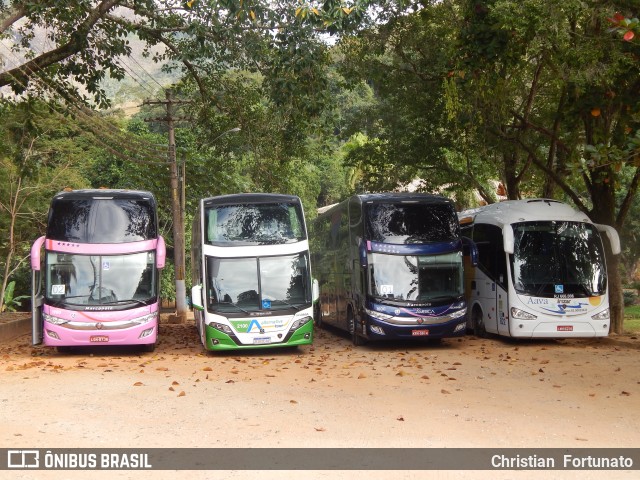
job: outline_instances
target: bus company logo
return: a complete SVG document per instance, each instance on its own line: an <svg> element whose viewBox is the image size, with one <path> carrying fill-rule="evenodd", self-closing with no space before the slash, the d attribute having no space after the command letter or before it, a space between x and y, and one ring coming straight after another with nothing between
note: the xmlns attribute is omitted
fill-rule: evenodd
<svg viewBox="0 0 640 480"><path fill-rule="evenodd" d="M543 305L549 304L549 303L548 299L544 298L538 298L532 297L530 298L529 298L527 303L530 304L545 304Z"/></svg>
<svg viewBox="0 0 640 480"><path fill-rule="evenodd" d="M7 450L7 468L12 469L36 469L40 467L39 456L39 450Z"/></svg>
<svg viewBox="0 0 640 480"><path fill-rule="evenodd" d="M103 323L98 322L97 324L96 322L95 328L98 330L102 330L104 326Z"/></svg>

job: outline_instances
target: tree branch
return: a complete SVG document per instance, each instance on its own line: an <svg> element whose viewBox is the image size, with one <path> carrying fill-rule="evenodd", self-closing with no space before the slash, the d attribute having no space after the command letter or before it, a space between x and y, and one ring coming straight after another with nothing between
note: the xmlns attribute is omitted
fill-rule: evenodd
<svg viewBox="0 0 640 480"><path fill-rule="evenodd" d="M96 23L103 18L104 18L108 11L119 4L121 0L103 0L94 10L90 11L86 19L81 23L78 26L68 42L33 59L20 66L0 74L0 87L9 85L15 82L25 86L28 84L30 77L40 72L46 68L54 64L64 60L76 54L85 48L87 36Z"/></svg>
<svg viewBox="0 0 640 480"><path fill-rule="evenodd" d="M23 5L21 4L18 5L14 4L11 9L9 9L5 16L0 19L0 33L3 33L15 23L19 20L24 17L26 11Z"/></svg>

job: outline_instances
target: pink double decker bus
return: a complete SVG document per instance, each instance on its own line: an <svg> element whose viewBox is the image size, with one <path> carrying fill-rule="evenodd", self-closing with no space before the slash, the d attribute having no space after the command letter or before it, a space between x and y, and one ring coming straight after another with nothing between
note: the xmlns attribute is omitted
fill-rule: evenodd
<svg viewBox="0 0 640 480"><path fill-rule="evenodd" d="M92 189L60 192L53 197L49 210L46 234L34 243L31 250L33 343L57 347L61 351L78 346L103 345L141 345L146 351L153 351L157 340L159 319L159 270L164 267L166 254L164 239L158 233L156 198L149 191Z"/></svg>

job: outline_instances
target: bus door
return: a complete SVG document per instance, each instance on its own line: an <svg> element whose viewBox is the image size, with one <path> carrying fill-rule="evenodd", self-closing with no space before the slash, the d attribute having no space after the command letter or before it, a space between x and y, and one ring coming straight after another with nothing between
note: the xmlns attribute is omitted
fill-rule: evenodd
<svg viewBox="0 0 640 480"><path fill-rule="evenodd" d="M508 331L508 298L506 287L508 281L506 255L503 248L503 237L501 228L490 224L475 224L474 229L474 240L478 249L478 267L476 268L475 285L472 284L472 297L481 304L483 312L483 320L486 331L493 333L498 333L504 330Z"/></svg>
<svg viewBox="0 0 640 480"><path fill-rule="evenodd" d="M32 282L31 293L32 330L32 345L42 344L43 339L43 331L42 308L44 301L44 294L42 290L41 250L45 237L41 236L33 245L31 251Z"/></svg>

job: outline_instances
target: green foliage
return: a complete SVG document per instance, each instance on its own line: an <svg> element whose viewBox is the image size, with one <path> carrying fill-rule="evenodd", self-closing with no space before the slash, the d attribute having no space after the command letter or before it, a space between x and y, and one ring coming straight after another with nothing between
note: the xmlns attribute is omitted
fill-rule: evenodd
<svg viewBox="0 0 640 480"><path fill-rule="evenodd" d="M623 293L624 306L630 306L635 304L638 296L637 292L630 291L628 290L624 290Z"/></svg>
<svg viewBox="0 0 640 480"><path fill-rule="evenodd" d="M22 300L30 298L30 295L23 295L15 296L15 289L16 281L10 281L7 286L4 293L3 310L4 311L14 312L20 307L22 306Z"/></svg>

